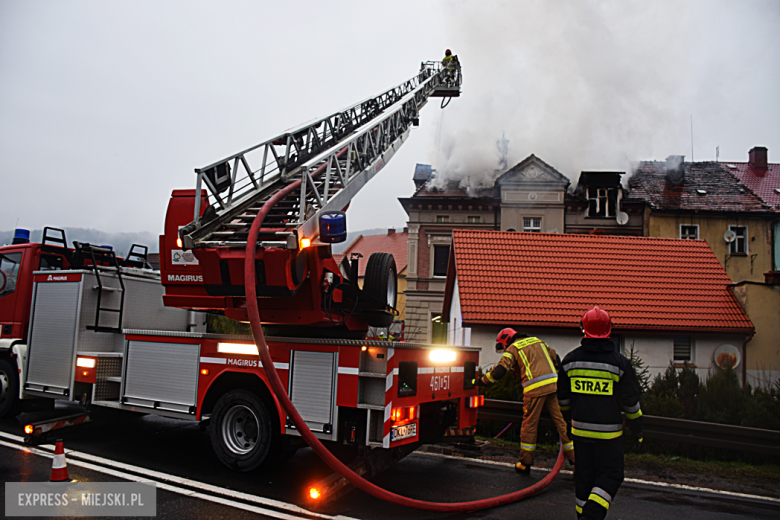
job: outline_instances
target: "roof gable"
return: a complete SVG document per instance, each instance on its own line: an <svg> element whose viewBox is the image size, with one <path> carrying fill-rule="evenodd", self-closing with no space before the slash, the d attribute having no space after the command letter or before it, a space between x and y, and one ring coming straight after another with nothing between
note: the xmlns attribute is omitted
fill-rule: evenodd
<svg viewBox="0 0 780 520"><path fill-rule="evenodd" d="M463 322L467 324L483 324L577 328L584 312L596 304L610 312L616 331L638 330L687 331L749 333L753 331L752 323L728 287L731 281L705 241L636 237L525 233L489 231L453 230L454 270L456 274ZM454 284L448 283L445 299L453 292Z"/></svg>
<svg viewBox="0 0 780 520"><path fill-rule="evenodd" d="M534 155L534 153L498 177L496 181L496 185L539 183L549 184L550 183L565 185L570 184L570 180L554 168Z"/></svg>

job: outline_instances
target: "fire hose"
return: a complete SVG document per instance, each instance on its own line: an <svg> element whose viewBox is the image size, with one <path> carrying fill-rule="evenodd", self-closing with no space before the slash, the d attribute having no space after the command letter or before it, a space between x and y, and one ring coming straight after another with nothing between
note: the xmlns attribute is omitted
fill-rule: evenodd
<svg viewBox="0 0 780 520"><path fill-rule="evenodd" d="M391 492L377 486L357 474L332 454L310 430L291 401L275 368L263 333L257 300L255 262L258 235L262 224L270 209L281 199L300 186L301 181L296 181L283 188L264 204L252 223L247 240L244 271L246 300L249 320L253 334L266 375L274 393L299 433L304 440L325 463L359 489L375 497L388 502L412 508L430 511L447 512L468 512L500 506L524 499L539 493L556 478L563 464L564 454L562 441L556 462L550 473L541 480L528 487L505 495L468 502L450 503L429 502L405 497Z"/></svg>

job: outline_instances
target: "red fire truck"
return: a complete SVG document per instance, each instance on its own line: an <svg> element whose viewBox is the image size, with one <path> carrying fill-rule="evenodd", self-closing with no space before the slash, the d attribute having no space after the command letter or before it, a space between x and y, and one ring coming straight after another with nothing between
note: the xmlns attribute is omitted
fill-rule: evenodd
<svg viewBox="0 0 780 520"><path fill-rule="evenodd" d="M473 436L479 402L474 381L479 349L365 339L369 326L387 327L396 315L397 272L391 254L375 253L368 258L364 286L357 286L358 256L336 264L330 246L346 238L345 211L354 195L384 166L418 123L419 111L431 97L442 97L442 105L460 94L460 76L443 80L440 62L426 62L416 76L387 91L317 121L299 127L198 170L195 190L173 190L160 243L160 271L150 270L144 250L134 247L126 259L118 258L108 247L77 243L70 249L61 230L47 228L40 243L17 243L0 248L0 384L0 416L17 411L25 401L62 399L81 403L85 410L104 407L208 423L214 452L227 467L245 472L295 451L301 439L270 387L252 336L207 334L204 325L206 312L248 321L243 271L248 230L260 207L271 208L261 227L254 264L260 315L273 361L296 408L317 437L333 445L353 445L374 470L451 430ZM33 439L51 425L32 425L28 433Z"/></svg>

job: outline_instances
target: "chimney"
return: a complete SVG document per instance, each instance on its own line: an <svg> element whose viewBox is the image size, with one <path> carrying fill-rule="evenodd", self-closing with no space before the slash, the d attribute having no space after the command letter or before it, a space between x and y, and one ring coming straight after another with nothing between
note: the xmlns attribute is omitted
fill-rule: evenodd
<svg viewBox="0 0 780 520"><path fill-rule="evenodd" d="M391 236L395 234L395 230L394 228L390 228L389 230L388 228L387 236Z"/></svg>
<svg viewBox="0 0 780 520"><path fill-rule="evenodd" d="M666 177L667 181L676 186L681 186L684 182L684 178L685 174L684 169L684 156L671 155L666 158Z"/></svg>
<svg viewBox="0 0 780 520"><path fill-rule="evenodd" d="M415 168L413 179L417 190L428 181L433 175L434 170L432 169L431 165L420 164L418 163Z"/></svg>
<svg viewBox="0 0 780 520"><path fill-rule="evenodd" d="M406 234L408 233L408 227L404 227L403 229L403 233Z"/></svg>
<svg viewBox="0 0 780 520"><path fill-rule="evenodd" d="M766 147L756 146L749 151L749 166L751 171L758 176L764 176L768 169L768 160L767 155L768 151Z"/></svg>

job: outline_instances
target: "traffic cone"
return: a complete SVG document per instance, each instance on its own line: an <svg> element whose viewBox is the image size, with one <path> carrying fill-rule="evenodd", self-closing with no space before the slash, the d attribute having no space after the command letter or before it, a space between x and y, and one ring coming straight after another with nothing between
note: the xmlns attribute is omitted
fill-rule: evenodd
<svg viewBox="0 0 780 520"><path fill-rule="evenodd" d="M64 452L63 440L57 440L53 459L50 480L50 482L57 482L70 481L68 473L66 460Z"/></svg>

